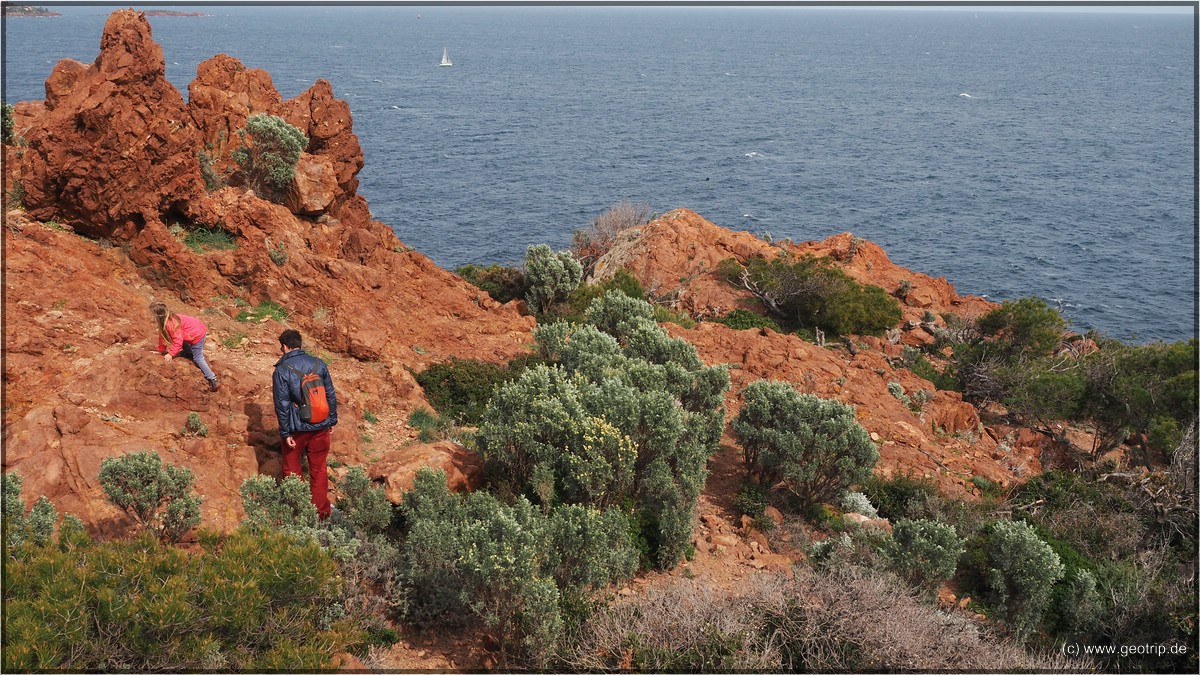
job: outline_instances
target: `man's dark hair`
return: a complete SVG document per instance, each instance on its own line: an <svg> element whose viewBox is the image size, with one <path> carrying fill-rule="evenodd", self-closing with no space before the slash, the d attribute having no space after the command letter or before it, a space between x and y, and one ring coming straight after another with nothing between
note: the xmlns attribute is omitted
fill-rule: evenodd
<svg viewBox="0 0 1200 675"><path fill-rule="evenodd" d="M301 348L302 344L301 334L297 330L291 329L287 329L280 334L279 339L280 344L291 349L296 349Z"/></svg>

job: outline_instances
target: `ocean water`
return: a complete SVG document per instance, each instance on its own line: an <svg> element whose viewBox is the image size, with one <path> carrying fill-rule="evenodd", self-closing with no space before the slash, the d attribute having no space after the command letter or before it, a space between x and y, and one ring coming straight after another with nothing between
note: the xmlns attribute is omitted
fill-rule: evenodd
<svg viewBox="0 0 1200 675"><path fill-rule="evenodd" d="M206 17L151 17L155 40L163 47L169 79L185 94L200 62L221 52L268 71L286 99L324 77L349 104L365 156L359 187L376 218L390 225L401 239L449 269L468 263L519 263L530 243L567 248L571 233L622 199L646 204L657 213L685 206L724 227L801 241L848 231L879 244L902 266L948 279L961 292L1002 300L1034 295L1058 306L1077 330L1093 329L1128 341L1177 340L1196 336L1197 248L1195 15L1193 8L1151 12L988 10L775 7L237 6L180 7ZM92 62L110 6L65 6L61 18L7 18L4 27L4 100L41 99L52 65L63 57ZM437 67L444 47L455 66Z"/></svg>

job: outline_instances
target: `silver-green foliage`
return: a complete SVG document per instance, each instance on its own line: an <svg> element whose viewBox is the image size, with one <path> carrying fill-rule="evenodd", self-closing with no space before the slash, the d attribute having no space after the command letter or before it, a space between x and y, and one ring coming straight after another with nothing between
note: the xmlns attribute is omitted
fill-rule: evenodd
<svg viewBox="0 0 1200 675"><path fill-rule="evenodd" d="M873 519L878 517L878 512L864 493L855 491L848 491L843 496L841 504L843 511L851 513L857 513Z"/></svg>
<svg viewBox="0 0 1200 675"><path fill-rule="evenodd" d="M401 546L402 612L408 621L418 624L449 624L471 615L491 628L501 638L503 655L518 654L526 664L542 669L565 626L559 599L565 594L577 594L633 575L636 559L625 518L617 511L602 512L584 507L558 507L545 516L522 496L508 507L483 490L464 495L449 493L444 472L420 469L401 507L408 532Z"/></svg>
<svg viewBox="0 0 1200 675"><path fill-rule="evenodd" d="M287 476L281 482L264 475L257 475L243 481L240 491L246 516L244 525L253 531L315 528L318 521L318 514L312 502L310 488L300 476Z"/></svg>
<svg viewBox="0 0 1200 675"><path fill-rule="evenodd" d="M744 405L731 424L744 449L746 466L760 473L764 484L775 485L781 483L805 505L833 501L851 485L868 479L879 455L866 430L855 420L855 408L836 401L799 393L786 383L758 380L747 386L742 395Z"/></svg>
<svg viewBox="0 0 1200 675"><path fill-rule="evenodd" d="M361 535L382 534L391 523L392 513L392 506L382 488L373 485L362 466L351 466L339 486L341 496L338 502L339 509L343 511L355 532Z"/></svg>
<svg viewBox="0 0 1200 675"><path fill-rule="evenodd" d="M294 177L297 164L301 154L307 146L308 141L303 132L280 117L263 113L248 116L245 126L237 131L243 145L232 151L231 156L240 168L248 184L257 191L265 190L270 193L276 193L289 187Z"/></svg>
<svg viewBox="0 0 1200 675"><path fill-rule="evenodd" d="M993 525L986 542L988 564L985 574L992 604L1005 615L1013 631L1019 636L1026 636L1035 629L1051 597L1053 585L1064 577L1064 566L1052 548L1037 535L1033 527L1022 521L1001 520Z"/></svg>
<svg viewBox="0 0 1200 675"><path fill-rule="evenodd" d="M963 552L965 543L953 526L926 519L900 521L894 525L891 539L885 544L883 552L898 575L907 580L913 585L926 591L934 590L943 581L953 576L956 570L959 557Z"/></svg>
<svg viewBox="0 0 1200 675"><path fill-rule="evenodd" d="M164 465L159 455L151 452L137 452L104 459L101 463L99 480L109 500L138 524L162 540L173 542L178 541L186 532L200 523L200 506L202 498L192 490L193 474L189 468L168 464Z"/></svg>
<svg viewBox="0 0 1200 675"><path fill-rule="evenodd" d="M544 314L556 303L564 300L579 284L582 278L582 267L568 251L554 253L547 244L530 245L527 249L525 264L525 277L527 285L526 301L538 314Z"/></svg>
<svg viewBox="0 0 1200 675"><path fill-rule="evenodd" d="M614 291L593 302L586 314L588 325L579 326L562 322L539 327L535 333L541 356L552 363L525 371L517 380L501 386L483 414L480 427L481 448L486 458L497 462L518 490L543 502L603 507L632 501L646 527L655 564L666 569L680 561L689 542L693 512L706 476L705 462L717 448L723 425L723 396L730 383L725 367L704 367L693 346L681 339L671 337L653 321L649 304Z"/></svg>
<svg viewBox="0 0 1200 675"><path fill-rule="evenodd" d="M43 495L38 498L27 515L25 511L25 503L21 494L23 480L19 475L10 472L3 475L3 519L4 541L10 550L27 541L37 546L42 546L52 541L58 517L57 509L49 499ZM74 514L66 514L63 519L63 527L75 531L82 531L83 525Z"/></svg>

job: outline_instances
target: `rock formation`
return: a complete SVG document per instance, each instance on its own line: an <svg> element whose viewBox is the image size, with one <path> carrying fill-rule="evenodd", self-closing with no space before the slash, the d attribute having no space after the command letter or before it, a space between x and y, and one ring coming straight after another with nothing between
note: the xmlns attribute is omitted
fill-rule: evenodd
<svg viewBox="0 0 1200 675"><path fill-rule="evenodd" d="M348 107L323 79L293 99L283 100L266 74L222 53L199 65L187 102L165 78L162 53L142 12L124 9L110 16L94 63L60 62L47 80L45 100L15 106L15 133L23 141L5 147L5 194L22 193L25 209L6 212L5 470L22 474L28 499L44 494L100 533L123 533L130 523L105 500L97 478L102 459L145 449L194 471L206 525L229 530L243 518L238 487L251 475L278 471L278 445L269 384L283 323L268 318L246 322L245 311L269 300L287 310L286 325L301 330L309 349L329 361L342 406L331 455L335 476L358 463L397 500L419 466L443 467L460 487L478 483L477 459L453 443L415 444L407 416L428 402L412 374L452 356L503 362L531 348L534 321L513 303L504 305L401 243L387 225L373 220L356 184L364 160ZM667 328L694 343L707 363L733 363L730 415L736 413L738 392L754 378L784 379L805 391L851 403L881 449L880 471L928 474L960 494L973 489L969 478L980 475L1002 484L1039 469L1037 435L984 429L974 408L952 392L939 392L917 413L887 392L891 381L911 392L934 386L892 363L902 344L876 338L857 338L857 353L818 347L792 336L703 323L693 329ZM775 245L715 225L682 208L627 234L596 266L600 276L629 268L652 293L701 318L747 304L747 298L711 274L721 260L790 250L838 257L854 278L895 291L907 282L904 342L917 342L924 310L973 314L990 306L981 299L959 297L947 282L897 268L875 245L842 235L820 242ZM308 139L292 189L277 204L237 183L230 154L248 115L276 114L303 131ZM206 351L224 386L213 394L189 361L160 359L147 304L154 300L203 319L211 329ZM227 232L237 247L220 251L189 248L186 233L204 230ZM720 452L728 480L737 480L737 449L728 437ZM204 437L184 428L192 412L209 427ZM712 549L725 530L712 525Z"/></svg>

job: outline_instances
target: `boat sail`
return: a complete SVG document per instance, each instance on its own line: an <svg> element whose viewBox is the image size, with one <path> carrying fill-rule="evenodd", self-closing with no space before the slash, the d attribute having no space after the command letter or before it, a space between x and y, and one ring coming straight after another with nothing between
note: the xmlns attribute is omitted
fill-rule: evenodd
<svg viewBox="0 0 1200 675"><path fill-rule="evenodd" d="M441 61L439 65L445 67L451 66L453 65L448 56L448 49L444 48L442 57Z"/></svg>

